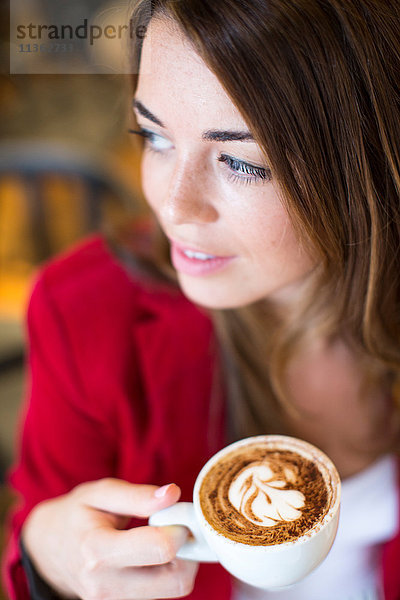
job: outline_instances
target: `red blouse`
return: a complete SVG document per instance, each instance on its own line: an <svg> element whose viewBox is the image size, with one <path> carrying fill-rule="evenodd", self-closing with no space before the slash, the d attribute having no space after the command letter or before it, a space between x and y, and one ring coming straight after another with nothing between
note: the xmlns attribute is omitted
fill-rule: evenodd
<svg viewBox="0 0 400 600"><path fill-rule="evenodd" d="M4 580L11 599L25 600L29 598L25 575L21 565L18 544L19 533L25 517L36 503L67 492L81 482L112 476L136 483L166 484L174 481L182 488L182 500L190 500L196 475L207 459L225 444L223 390L215 385L216 342L208 315L186 299L180 291L135 279L114 258L101 238L94 237L47 265L36 281L28 312L29 350L29 387L24 415L19 455L10 476L10 482L20 495L20 502L10 518L10 537L3 563ZM228 600L231 595L230 577L220 565L201 565L193 593L188 597L194 600ZM400 600L400 535L385 547L383 566L387 600Z"/></svg>

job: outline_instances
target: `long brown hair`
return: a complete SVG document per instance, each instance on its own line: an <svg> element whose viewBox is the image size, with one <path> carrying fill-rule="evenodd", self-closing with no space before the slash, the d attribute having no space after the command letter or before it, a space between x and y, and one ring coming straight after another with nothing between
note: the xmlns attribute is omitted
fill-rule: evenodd
<svg viewBox="0 0 400 600"><path fill-rule="evenodd" d="M173 19L218 79L242 114L267 157L274 176L280 184L288 212L302 239L319 259L317 268L307 282L301 299L284 318L267 299L243 308L211 311L220 343L229 398L232 437L285 430L285 414L290 404L284 382L287 365L312 335L344 339L364 362L367 379L387 385L392 384L400 372L400 79L399 4L396 0L193 0L141 0L136 7L133 15L137 23L147 25L154 15ZM141 40L137 41L132 59L137 66L140 60Z"/></svg>

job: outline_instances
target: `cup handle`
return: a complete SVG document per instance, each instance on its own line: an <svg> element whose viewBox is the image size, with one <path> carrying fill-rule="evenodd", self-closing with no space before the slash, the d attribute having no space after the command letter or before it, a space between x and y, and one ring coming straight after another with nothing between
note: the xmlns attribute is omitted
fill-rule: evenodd
<svg viewBox="0 0 400 600"><path fill-rule="evenodd" d="M154 513L149 520L149 525L154 526L183 525L190 529L193 537L186 542L177 552L177 557L198 562L203 562L214 563L219 561L214 552L207 543L200 529L196 519L193 503L185 502L181 502Z"/></svg>

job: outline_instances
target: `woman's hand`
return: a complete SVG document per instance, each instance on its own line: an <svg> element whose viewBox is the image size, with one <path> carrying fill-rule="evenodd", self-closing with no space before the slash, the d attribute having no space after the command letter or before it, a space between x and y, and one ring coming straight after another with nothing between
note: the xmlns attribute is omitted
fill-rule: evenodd
<svg viewBox="0 0 400 600"><path fill-rule="evenodd" d="M59 594L68 597L78 597L84 600L117 600L183 597L191 592L198 567L197 563L176 559L176 552L187 539L188 529L179 526L159 527L146 526L123 530L131 516L147 518L155 512L177 502L180 496L180 489L174 483L160 488L149 485L136 485L115 479L104 479L96 482L81 484L67 494L41 503L34 508L25 522L22 533L24 545L38 572Z"/></svg>

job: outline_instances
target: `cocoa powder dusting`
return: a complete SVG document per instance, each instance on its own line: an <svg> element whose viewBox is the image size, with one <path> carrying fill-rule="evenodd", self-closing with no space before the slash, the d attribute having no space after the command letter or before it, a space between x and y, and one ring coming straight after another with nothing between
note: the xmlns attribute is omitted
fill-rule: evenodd
<svg viewBox="0 0 400 600"><path fill-rule="evenodd" d="M284 450L273 450L257 445L236 449L222 458L217 464L212 467L202 482L200 493L200 502L204 515L212 527L224 535L236 541L252 545L269 545L282 543L294 540L310 531L325 515L329 507L330 495L323 476L315 463L292 451ZM240 471L250 464L257 461L267 461L277 479L284 479L286 483L285 490L293 489L303 493L305 497L305 506L300 509L302 515L294 521L280 521L269 527L257 525L248 520L230 504L228 497L230 484ZM289 481L285 474L285 469L289 469L294 475Z"/></svg>

